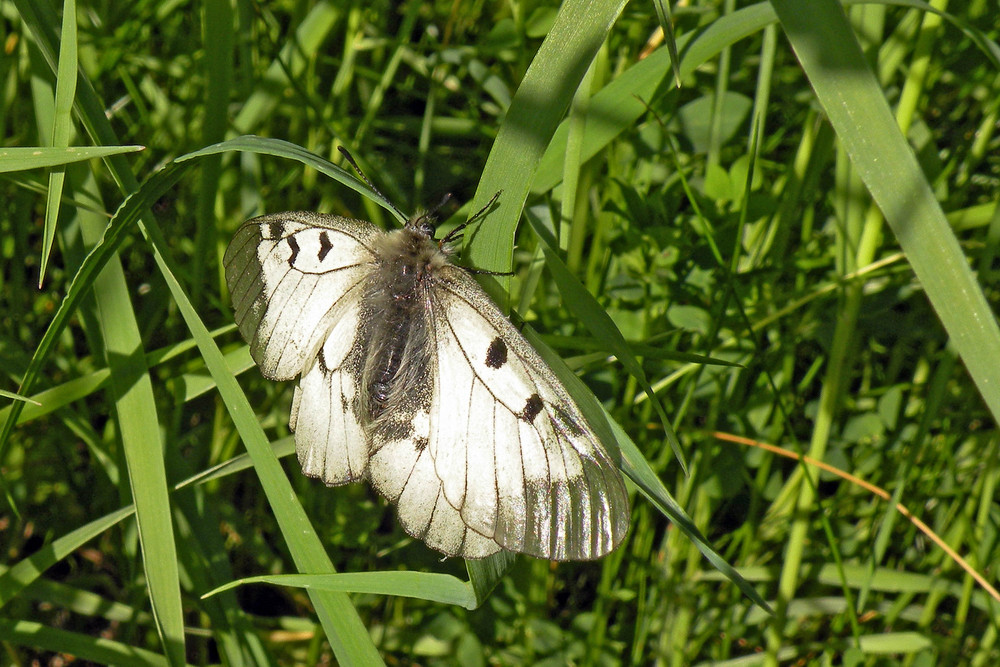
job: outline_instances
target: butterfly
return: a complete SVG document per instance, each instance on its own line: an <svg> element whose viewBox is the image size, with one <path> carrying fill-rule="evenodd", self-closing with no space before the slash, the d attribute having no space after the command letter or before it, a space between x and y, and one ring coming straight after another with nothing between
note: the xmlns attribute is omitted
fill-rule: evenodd
<svg viewBox="0 0 1000 667"><path fill-rule="evenodd" d="M432 213L413 217L400 229L386 232L363 220L298 211L266 215L246 221L236 232L223 258L237 324L262 375L274 381L297 380L289 424L294 433L297 455L304 473L332 486L367 479L395 508L404 531L444 554L478 560L504 549L552 560L592 560L607 554L621 543L629 525L629 503L620 472L568 392L538 354L465 269L449 261L459 228L437 241ZM468 222L481 218L495 199Z"/></svg>

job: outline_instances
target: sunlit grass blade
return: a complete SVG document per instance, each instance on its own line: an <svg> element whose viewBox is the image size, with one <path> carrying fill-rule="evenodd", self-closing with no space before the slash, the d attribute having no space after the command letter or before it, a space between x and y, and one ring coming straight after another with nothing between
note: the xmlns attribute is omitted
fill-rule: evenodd
<svg viewBox="0 0 1000 667"><path fill-rule="evenodd" d="M77 78L77 43L76 4L75 0L64 0L58 67L56 74L55 101L50 141L53 148L59 149L68 147L72 132L72 108L75 95ZM55 235L66 172L61 168L54 168L49 175L45 220L38 283L40 288L43 283Z"/></svg>
<svg viewBox="0 0 1000 667"><path fill-rule="evenodd" d="M129 146L89 146L53 147L46 146L32 147L7 147L0 149L0 173L19 171L64 165L76 162L118 154L143 150L143 146L133 145Z"/></svg>
<svg viewBox="0 0 1000 667"><path fill-rule="evenodd" d="M1000 419L1000 387L993 370L1000 361L1000 329L962 250L906 138L901 134L883 93L855 39L840 4L827 0L815 4L808 19L783 0L773 3L789 39L839 139L900 244L977 387L995 419Z"/></svg>
<svg viewBox="0 0 1000 667"><path fill-rule="evenodd" d="M587 70L625 4L618 0L587 1L570 0L562 4L554 22L520 84L500 128L479 182L471 210L478 211L498 192L504 192L499 205L490 215L490 225L479 225L466 236L465 242L471 264L482 269L503 271L511 266L514 232L540 160ZM494 299L502 297L497 284L488 282L484 286Z"/></svg>
<svg viewBox="0 0 1000 667"><path fill-rule="evenodd" d="M401 221L404 221L389 202L348 171L298 145L282 140L251 135L244 135L193 152L178 158L178 162L198 157L232 151L244 151L296 160L345 185L381 205Z"/></svg>
<svg viewBox="0 0 1000 667"><path fill-rule="evenodd" d="M208 593L205 597L246 584L265 583L283 586L301 587L308 590L347 593L352 592L415 598L460 606L470 610L476 609L484 600L478 599L472 586L451 575L422 572L385 571L381 572L346 573L323 575L269 575L249 577L233 582Z"/></svg>

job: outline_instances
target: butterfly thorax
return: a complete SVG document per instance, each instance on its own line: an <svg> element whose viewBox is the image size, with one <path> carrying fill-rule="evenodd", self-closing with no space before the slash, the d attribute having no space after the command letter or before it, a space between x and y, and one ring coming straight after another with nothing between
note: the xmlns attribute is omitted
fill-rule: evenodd
<svg viewBox="0 0 1000 667"><path fill-rule="evenodd" d="M402 437L410 426L407 416L419 410L428 401L432 389L428 339L429 332L430 286L437 280L436 273L447 264L447 255L430 236L418 227L408 225L378 239L375 246L376 264L365 287L367 343L359 397L360 403L358 412L370 433L392 440Z"/></svg>

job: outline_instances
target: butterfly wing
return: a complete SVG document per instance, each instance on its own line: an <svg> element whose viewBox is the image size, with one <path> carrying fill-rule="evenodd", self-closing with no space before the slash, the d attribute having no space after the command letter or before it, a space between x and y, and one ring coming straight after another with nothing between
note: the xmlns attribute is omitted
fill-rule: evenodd
<svg viewBox="0 0 1000 667"><path fill-rule="evenodd" d="M302 377L294 396L290 426L296 433L296 449L305 474L319 478L331 485L359 479L367 469L368 447L353 408L359 354L360 308L363 285L374 260L373 243L382 232L369 223L340 217L300 211L268 215L249 220L236 231L223 260L238 325L263 376L277 381Z"/></svg>
<svg viewBox="0 0 1000 667"><path fill-rule="evenodd" d="M433 414L438 413L437 406L427 405L428 410L413 414L414 431L409 436L379 442L374 446L369 468L369 476L373 484L382 495L396 506L400 524L407 533L446 555L474 559L483 558L500 550L502 546L493 539L470 527L463 518L461 512L446 497L432 451L428 445Z"/></svg>
<svg viewBox="0 0 1000 667"><path fill-rule="evenodd" d="M506 318L473 279L462 269L448 265L439 272L440 286L433 291L432 326L436 362L433 403L427 448L446 503L459 513L463 526L508 550L554 560L584 560L600 558L622 541L629 523L629 505L622 478L612 460L570 396L539 355Z"/></svg>
<svg viewBox="0 0 1000 667"><path fill-rule="evenodd" d="M413 375L375 425L358 413L360 384L374 326L386 325L366 302L372 288L388 287L390 277L376 277L376 264L388 246L378 244L384 233L368 223L306 211L256 217L239 228L223 259L237 322L263 375L278 381L302 376L295 394L290 422L303 472L333 485L368 477L381 494L397 506L401 526L410 534L446 554L479 559L503 549L559 560L595 559L607 553L622 541L628 525L628 501L620 474L572 399L534 350L465 271L450 265L427 267L433 273L423 306L409 314L421 320L407 323L409 335L420 334L419 348L428 348L426 372Z"/></svg>

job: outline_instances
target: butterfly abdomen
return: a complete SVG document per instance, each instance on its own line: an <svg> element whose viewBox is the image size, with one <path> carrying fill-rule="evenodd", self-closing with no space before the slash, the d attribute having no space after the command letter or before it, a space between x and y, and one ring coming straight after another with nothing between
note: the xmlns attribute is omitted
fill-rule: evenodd
<svg viewBox="0 0 1000 667"><path fill-rule="evenodd" d="M409 434L398 432L408 426L408 417L427 405L432 392L428 338L428 291L437 270L447 262L446 256L431 238L417 229L408 227L387 234L379 239L376 248L376 268L371 274L365 293L365 300L370 336L361 380L359 413L369 433L376 436L376 440L393 440Z"/></svg>

